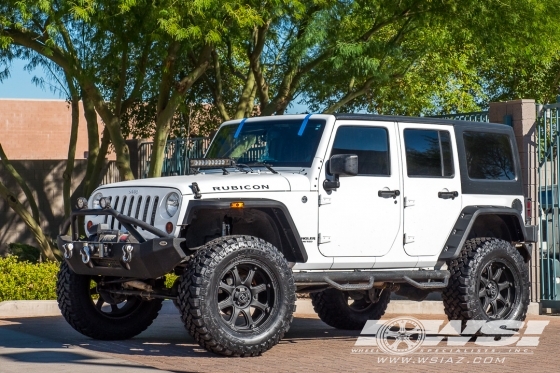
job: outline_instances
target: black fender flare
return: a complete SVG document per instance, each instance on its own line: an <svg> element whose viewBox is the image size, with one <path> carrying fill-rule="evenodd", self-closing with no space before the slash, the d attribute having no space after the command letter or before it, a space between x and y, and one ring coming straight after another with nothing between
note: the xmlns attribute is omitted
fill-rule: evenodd
<svg viewBox="0 0 560 373"><path fill-rule="evenodd" d="M267 212L271 217L280 227L280 234L283 235L289 244L289 249L293 255L297 262L301 262L305 263L309 258L295 224L289 211L284 204L276 200L252 198L213 198L209 199L204 199L190 200L183 220L183 225L190 225L197 211L206 209L221 210L228 210L232 208L230 204L233 202L244 202L244 209L255 209Z"/></svg>
<svg viewBox="0 0 560 373"><path fill-rule="evenodd" d="M438 262L443 262L457 258L477 218L482 215L491 215L512 216L514 222L516 226L512 238L518 242L529 242L528 238L532 235L528 235L520 212L510 207L490 206L467 206L461 212L451 232L439 257Z"/></svg>

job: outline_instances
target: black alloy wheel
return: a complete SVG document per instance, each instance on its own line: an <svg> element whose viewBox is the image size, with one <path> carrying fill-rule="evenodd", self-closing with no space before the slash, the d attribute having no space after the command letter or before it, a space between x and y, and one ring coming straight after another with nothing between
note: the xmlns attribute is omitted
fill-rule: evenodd
<svg viewBox="0 0 560 373"><path fill-rule="evenodd" d="M291 270L285 258L279 250L271 244L259 238L250 236L224 236L208 243L198 250L181 278L178 295L178 304L185 327L194 339L203 347L212 352L228 356L257 356L276 345L291 325L295 308L295 286Z"/></svg>
<svg viewBox="0 0 560 373"><path fill-rule="evenodd" d="M491 237L470 239L466 241L458 257L446 263L451 274L448 286L442 292L445 312L449 320L461 320L465 323L469 320L516 320L521 321L525 319L530 300L530 287L528 266L518 249L508 241Z"/></svg>
<svg viewBox="0 0 560 373"><path fill-rule="evenodd" d="M121 284L117 283L106 286L100 286L102 276L95 276L81 275L74 273L67 263L63 262L59 270L56 290L58 304L62 314L67 321L75 330L94 339L107 340L120 340L132 338L146 329L158 315L162 305L162 299L146 300L136 296L120 295L110 291L121 289Z"/></svg>
<svg viewBox="0 0 560 373"><path fill-rule="evenodd" d="M482 308L486 313L490 319L500 319L507 318L515 302L516 292L516 280L511 270L503 260L497 259L489 262L483 269L480 276L478 293Z"/></svg>
<svg viewBox="0 0 560 373"><path fill-rule="evenodd" d="M241 263L236 263L227 267L221 274L217 292L218 310L225 324L233 330L237 332L249 332L265 324L271 315L271 310L275 305L277 293L277 286L271 279L271 274L269 270L260 265L259 261L253 260L246 260Z"/></svg>

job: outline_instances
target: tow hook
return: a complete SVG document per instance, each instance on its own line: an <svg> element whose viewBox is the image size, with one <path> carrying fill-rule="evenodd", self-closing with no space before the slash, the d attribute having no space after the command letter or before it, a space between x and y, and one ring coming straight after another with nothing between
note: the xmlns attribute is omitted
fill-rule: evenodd
<svg viewBox="0 0 560 373"><path fill-rule="evenodd" d="M125 263L130 263L132 259L132 255L134 248L132 245L126 245L122 247L123 254L122 259L122 261Z"/></svg>
<svg viewBox="0 0 560 373"><path fill-rule="evenodd" d="M80 251L82 258L82 262L87 265L91 268L93 268L93 264L91 262L91 257L92 251L89 245L84 245Z"/></svg>
<svg viewBox="0 0 560 373"><path fill-rule="evenodd" d="M65 259L71 259L73 254L73 249L74 247L72 243L68 243L63 245L64 253L64 255L63 253Z"/></svg>

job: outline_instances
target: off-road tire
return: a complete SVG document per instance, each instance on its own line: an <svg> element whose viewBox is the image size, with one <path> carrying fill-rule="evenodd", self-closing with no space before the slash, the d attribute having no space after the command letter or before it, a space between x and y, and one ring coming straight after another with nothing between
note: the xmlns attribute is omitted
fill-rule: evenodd
<svg viewBox="0 0 560 373"><path fill-rule="evenodd" d="M448 263L448 268L451 273L449 285L442 293L445 312L449 320L517 320L521 321L525 319L529 303L529 278L528 267L518 250L506 241L494 238L476 238L466 241L459 257ZM492 284L488 281L489 273L498 278ZM488 303L485 309L483 303ZM503 310L499 311L501 303Z"/></svg>
<svg viewBox="0 0 560 373"><path fill-rule="evenodd" d="M327 289L321 292L311 293L312 303L315 311L323 322L337 329L352 330L362 330L365 324L369 320L379 320L384 314L390 301L390 291L385 289L381 293L377 302L373 303L364 303L366 300L356 301L351 305L347 304L349 298L347 293L336 289Z"/></svg>
<svg viewBox="0 0 560 373"><path fill-rule="evenodd" d="M248 236L226 236L209 242L199 249L181 278L178 299L182 321L190 335L204 348L215 353L228 356L254 356L259 355L276 345L290 327L295 309L295 285L288 263L281 253L271 244L259 238ZM250 298L241 298L239 291L251 294ZM259 301L259 308L251 309L254 301ZM269 312L262 311L263 305L269 306ZM249 281L250 269L254 269L253 275ZM238 321L246 322L246 325L237 325ZM250 329L251 321L255 327ZM247 284L246 289L241 288Z"/></svg>
<svg viewBox="0 0 560 373"><path fill-rule="evenodd" d="M90 291L92 276L80 275L73 272L64 261L59 270L56 290L58 304L62 314L69 324L77 331L89 337L100 340L122 340L131 338L139 334L150 326L157 316L162 306L162 300L158 299L148 301L133 297L127 297L127 302L134 306L117 315L100 312L96 307Z"/></svg>

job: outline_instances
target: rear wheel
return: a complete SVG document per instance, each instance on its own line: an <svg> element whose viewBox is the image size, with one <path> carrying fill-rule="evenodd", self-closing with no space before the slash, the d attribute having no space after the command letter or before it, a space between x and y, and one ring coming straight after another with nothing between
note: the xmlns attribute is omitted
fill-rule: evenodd
<svg viewBox="0 0 560 373"><path fill-rule="evenodd" d="M152 324L162 306L162 300L144 300L136 296L128 296L112 294L109 288L99 286L102 276L93 276L79 275L73 272L64 261L59 270L57 285L57 301L62 314L67 321L75 330L94 339L107 340L121 340L131 338L139 334Z"/></svg>
<svg viewBox="0 0 560 373"><path fill-rule="evenodd" d="M374 289L367 292L361 293L361 296L355 296L352 301L349 293L334 289L328 289L323 291L311 294L312 303L315 311L323 322L337 329L354 330L362 330L367 320L377 320L381 318L386 311L390 298L390 292L386 289ZM374 292L372 297L370 292Z"/></svg>
<svg viewBox="0 0 560 373"><path fill-rule="evenodd" d="M508 242L494 238L477 238L466 241L459 257L447 264L451 274L449 285L442 294L446 314L450 320L524 320L526 315L529 303L529 282L528 267L518 250Z"/></svg>

